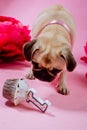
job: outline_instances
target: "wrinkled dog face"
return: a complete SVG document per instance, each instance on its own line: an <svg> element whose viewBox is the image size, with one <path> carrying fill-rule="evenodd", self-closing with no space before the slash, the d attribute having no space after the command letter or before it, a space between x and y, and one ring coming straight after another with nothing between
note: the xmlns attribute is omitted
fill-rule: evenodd
<svg viewBox="0 0 87 130"><path fill-rule="evenodd" d="M64 46L64 45L59 48L58 47L54 48L53 49L51 45L51 49L49 46L45 45L45 43L40 43L40 42L36 40L32 40L30 43L26 43L24 46L24 53L25 57L27 60L32 62L33 66L33 72L34 76L40 80L49 82L53 80L59 72L60 72L66 68L67 68L68 71L73 71L74 67L75 69L76 63L72 54L70 50L68 50L70 49Z"/></svg>
<svg viewBox="0 0 87 130"><path fill-rule="evenodd" d="M34 76L40 80L49 82L52 81L61 70L56 69L56 68L51 69L53 70L46 69L44 66L44 68L39 66L39 64L33 61L32 60L33 68L33 72Z"/></svg>

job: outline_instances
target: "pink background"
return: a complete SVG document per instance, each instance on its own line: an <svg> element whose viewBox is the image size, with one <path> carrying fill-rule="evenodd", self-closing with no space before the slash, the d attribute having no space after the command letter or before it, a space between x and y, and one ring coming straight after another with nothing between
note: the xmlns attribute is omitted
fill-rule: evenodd
<svg viewBox="0 0 87 130"><path fill-rule="evenodd" d="M25 79L31 87L35 88L38 96L45 100L46 99L50 100L52 104L48 109L45 114L41 113L38 109L31 104L29 104L23 103L16 107L11 103L5 99L2 95L2 91L3 85L6 79L11 78L18 78L22 77L25 78L25 74L28 72L29 68L29 63L25 62L4 63L0 63L0 130L53 130L87 130L87 80L85 77L85 72L87 72L87 64L86 64L79 60L81 56L85 55L83 47L85 45L87 38L87 0L78 0L80 1L72 0L20 0L0 0L0 15L4 15L14 17L20 20L23 24L28 25L32 28L32 25L35 19L40 12L45 8L51 5L57 4L61 4L68 8L72 13L75 18L76 22L76 34L77 34L73 52L78 64L74 72L72 73L68 73L67 76L67 81L68 87L70 91L70 95L68 96L64 96L57 93L56 92L55 88L56 80L52 83L53 84L49 83L42 82L36 79L37 80L32 81Z"/></svg>

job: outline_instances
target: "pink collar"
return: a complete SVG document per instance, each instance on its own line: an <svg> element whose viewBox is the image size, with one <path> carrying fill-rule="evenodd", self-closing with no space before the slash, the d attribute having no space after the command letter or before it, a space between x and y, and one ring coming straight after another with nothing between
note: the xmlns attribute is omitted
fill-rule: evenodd
<svg viewBox="0 0 87 130"><path fill-rule="evenodd" d="M37 37L45 27L49 25L56 24L60 25L65 28L68 33L69 33L70 37L71 45L72 43L72 33L70 29L64 22L58 20L54 20L50 22L49 22L43 26L40 30L36 35L35 37Z"/></svg>

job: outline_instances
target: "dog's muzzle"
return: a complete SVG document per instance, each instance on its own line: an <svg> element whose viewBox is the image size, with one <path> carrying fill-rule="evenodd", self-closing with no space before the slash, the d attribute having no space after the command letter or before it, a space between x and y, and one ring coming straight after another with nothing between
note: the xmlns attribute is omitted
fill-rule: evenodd
<svg viewBox="0 0 87 130"><path fill-rule="evenodd" d="M55 79L56 75L60 72L61 72L61 70L55 69L54 69L50 71L45 68L40 68L38 67L38 63L33 62L33 73L36 78L42 81L50 82Z"/></svg>

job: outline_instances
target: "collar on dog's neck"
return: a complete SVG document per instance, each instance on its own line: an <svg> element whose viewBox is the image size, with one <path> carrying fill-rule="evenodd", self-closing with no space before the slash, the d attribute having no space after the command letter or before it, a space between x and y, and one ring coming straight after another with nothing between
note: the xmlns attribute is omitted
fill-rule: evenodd
<svg viewBox="0 0 87 130"><path fill-rule="evenodd" d="M70 29L64 22L58 20L54 20L50 22L49 22L43 26L40 30L36 35L35 37L37 37L45 27L49 25L56 24L60 25L65 28L68 33L69 33L71 45L72 43L72 33Z"/></svg>

